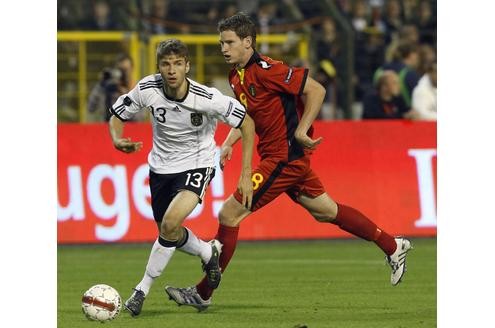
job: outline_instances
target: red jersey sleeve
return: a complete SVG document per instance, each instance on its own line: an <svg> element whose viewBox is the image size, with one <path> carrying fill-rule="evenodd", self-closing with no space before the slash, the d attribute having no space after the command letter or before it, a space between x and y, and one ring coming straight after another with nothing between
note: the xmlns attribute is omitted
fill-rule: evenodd
<svg viewBox="0 0 495 328"><path fill-rule="evenodd" d="M258 74L259 81L268 89L290 94L298 95L302 95L308 74L308 69L300 67L291 67L283 63L273 63L270 67L258 69L261 74Z"/></svg>

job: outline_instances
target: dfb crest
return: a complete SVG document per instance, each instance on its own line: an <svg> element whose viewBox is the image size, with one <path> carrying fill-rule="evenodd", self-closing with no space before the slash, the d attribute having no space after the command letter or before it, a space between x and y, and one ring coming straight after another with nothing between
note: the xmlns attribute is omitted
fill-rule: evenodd
<svg viewBox="0 0 495 328"><path fill-rule="evenodd" d="M191 122L193 126L201 126L203 123L203 117L201 113L191 113Z"/></svg>

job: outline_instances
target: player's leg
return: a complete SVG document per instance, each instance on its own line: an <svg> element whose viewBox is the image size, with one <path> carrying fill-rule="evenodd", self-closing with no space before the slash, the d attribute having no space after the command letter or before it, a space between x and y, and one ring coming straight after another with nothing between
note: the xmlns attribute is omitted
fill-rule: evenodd
<svg viewBox="0 0 495 328"><path fill-rule="evenodd" d="M394 238L382 229L378 227L375 223L362 213L356 209L342 204L338 204L325 193L321 182L314 172L310 171L307 175L305 181L303 181L294 189L289 192L289 196L295 200L311 213L314 218L320 222L328 222L336 225L343 230L363 239L374 242L386 255L386 257L392 269L391 282L394 286L399 283L405 271L405 260L407 252L411 249L411 243L406 238Z"/></svg>
<svg viewBox="0 0 495 328"><path fill-rule="evenodd" d="M222 242L223 246L220 262L221 271L224 272L234 253L237 243L237 239L240 222L252 212L259 209L270 202L288 189L294 182L298 180L303 172L300 167L292 168L287 168L287 163L282 162L263 160L253 172L253 201L251 210L246 209L241 203L243 197L237 191L227 199L219 213L219 228L216 238ZM167 286L166 291L171 299L180 305L189 305L194 307L201 311L207 308L211 303L210 299L214 290L207 285L205 278L195 286L186 288L176 288Z"/></svg>
<svg viewBox="0 0 495 328"><path fill-rule="evenodd" d="M134 316L139 315L146 297L155 280L159 277L170 260L176 248L178 240L181 236L182 232L182 224L185 219L192 211L198 203L199 199L196 194L188 190L183 190L174 197L167 209L160 223L160 230L158 238L153 245L149 257L143 278L136 287L134 292L131 296L124 304L125 308Z"/></svg>
<svg viewBox="0 0 495 328"><path fill-rule="evenodd" d="M201 257L203 271L205 272L207 278L208 284L211 288L217 288L221 279L221 274L219 264L219 259L222 249L222 244L216 239L206 242L197 237L191 230L185 227L181 227L181 235L178 239L177 245L177 249L188 254ZM189 190L197 194L201 203L209 183L215 174L215 168L201 168L189 171L184 176L186 179L180 183L182 189Z"/></svg>
<svg viewBox="0 0 495 328"><path fill-rule="evenodd" d="M190 191L185 190L178 193L173 199L164 215L160 225L160 232L158 238L153 246L148 262L143 280L137 285L136 289L143 291L147 295L155 279L160 276L163 270L168 263L176 248L178 240L181 236L182 231L181 226L183 221L192 211L198 203L198 196Z"/></svg>
<svg viewBox="0 0 495 328"><path fill-rule="evenodd" d="M338 204L325 193L315 197L310 197L304 194L300 194L297 199L298 203L302 205L314 218L320 222L325 222L334 224L343 230L368 241L373 241L383 250L386 255L391 255L395 251L397 246L394 238L381 229L372 221L359 211L351 207L342 204Z"/></svg>
<svg viewBox="0 0 495 328"><path fill-rule="evenodd" d="M234 196L230 196L223 205L219 213L219 226L216 238L221 242L223 246L219 261L219 265L222 273L225 271L236 249L239 226L240 222L252 212L245 208ZM211 303L211 297L215 288L211 287L208 282L207 275L195 286L186 288L177 288L169 286L165 289L170 298L180 305L190 305L201 311L205 310Z"/></svg>
<svg viewBox="0 0 495 328"><path fill-rule="evenodd" d="M216 238L223 244L222 253L220 257L219 263L222 273L225 271L230 261L234 254L236 248L240 222L252 212L242 205L232 194L223 205L219 213L219 226ZM206 283L205 278L196 286L200 294L203 299L209 299L214 291Z"/></svg>

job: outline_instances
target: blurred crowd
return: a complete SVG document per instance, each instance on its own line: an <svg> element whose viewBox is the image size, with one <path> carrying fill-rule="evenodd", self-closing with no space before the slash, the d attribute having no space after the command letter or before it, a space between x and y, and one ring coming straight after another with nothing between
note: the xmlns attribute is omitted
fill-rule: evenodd
<svg viewBox="0 0 495 328"><path fill-rule="evenodd" d="M355 119L398 118L436 120L436 0L333 0L333 6L337 11L337 15L323 15L319 1L303 0L229 0L180 0L95 0L90 2L71 0L58 0L58 30L89 30L93 31L126 30L139 31L142 39L151 34L176 33L215 33L218 20L240 11L250 14L258 25L258 34L303 32L311 36L310 62L295 62L290 64L310 66L313 77L325 86L327 92L324 106L320 114L320 119L340 119L344 117L344 94L347 87L342 79L348 61L344 28L349 26L352 33L353 63L352 85L354 96L351 117ZM102 81L92 89L89 101L89 110L94 112L134 83L126 77L119 76L122 85L115 86L111 84L112 70L102 72ZM122 55L116 60L116 65L132 65L132 59ZM263 53L267 52L266 45L260 44L257 49Z"/></svg>

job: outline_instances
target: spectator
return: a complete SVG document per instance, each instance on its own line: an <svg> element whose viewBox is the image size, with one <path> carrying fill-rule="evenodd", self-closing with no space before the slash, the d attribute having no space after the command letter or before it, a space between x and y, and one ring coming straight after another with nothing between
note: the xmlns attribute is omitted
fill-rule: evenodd
<svg viewBox="0 0 495 328"><path fill-rule="evenodd" d="M386 26L384 20L382 16L382 9L381 5L375 4L371 6L371 14L370 27L373 29L375 33L378 32L382 34L386 32Z"/></svg>
<svg viewBox="0 0 495 328"><path fill-rule="evenodd" d="M235 2L239 12L240 11L243 12L249 15L253 15L257 12L259 5L260 0L252 0L248 1L242 0L236 0Z"/></svg>
<svg viewBox="0 0 495 328"><path fill-rule="evenodd" d="M208 24L215 26L214 31L216 32L216 26L219 20L232 16L238 12L237 6L232 3L223 5L217 2L211 2L207 14L207 20ZM204 23L204 19L199 23ZM209 32L212 33L214 32Z"/></svg>
<svg viewBox="0 0 495 328"><path fill-rule="evenodd" d="M436 55L435 51L431 46L427 44L424 44L419 47L419 62L418 69L417 71L419 76L422 76L427 73L427 71L431 66L432 64L436 62Z"/></svg>
<svg viewBox="0 0 495 328"><path fill-rule="evenodd" d="M110 7L107 1L101 0L97 0L93 2L92 11L92 16L88 19L82 24L82 28L86 30L118 30L119 26L116 23L111 16Z"/></svg>
<svg viewBox="0 0 495 328"><path fill-rule="evenodd" d="M385 41L387 44L398 37L398 33L402 25L401 10L400 4L398 0L391 0L386 3L386 7L384 21L386 33L385 31Z"/></svg>
<svg viewBox="0 0 495 328"><path fill-rule="evenodd" d="M408 107L411 106L411 98L413 89L417 85L419 78L416 69L418 68L419 58L417 47L413 44L405 43L398 46L393 61L385 64L376 70L373 78L373 82L376 83L385 70L393 70L399 75L400 87L400 92L405 103Z"/></svg>
<svg viewBox="0 0 495 328"><path fill-rule="evenodd" d="M355 99L360 102L369 89L373 87L373 74L381 65L384 61L384 46L383 35L376 31L370 30L362 35L364 41L356 45L355 68L355 75L357 83L355 90Z"/></svg>
<svg viewBox="0 0 495 328"><path fill-rule="evenodd" d="M102 71L101 80L92 88L88 101L88 112L89 110L88 120L94 122L99 122L108 121L111 115L108 109L116 100L120 95L128 93L133 88L135 83L132 78L133 64L132 58L126 54L119 54L116 59L115 66L112 68L107 68ZM136 120L141 120L145 119L144 115L136 118Z"/></svg>
<svg viewBox="0 0 495 328"><path fill-rule="evenodd" d="M402 5L404 22L409 24L413 22L415 18L415 16L417 5L418 0L401 0Z"/></svg>
<svg viewBox="0 0 495 328"><path fill-rule="evenodd" d="M393 70L385 70L378 79L376 89L368 93L364 99L363 106L364 106L362 119L398 119L403 118L404 115L409 109L400 96L400 84L398 75Z"/></svg>
<svg viewBox="0 0 495 328"><path fill-rule="evenodd" d="M398 37L393 39L386 49L386 53L385 57L387 62L393 60L398 48L400 44L409 43L417 46L419 41L419 33L415 25L405 25L400 28L398 33Z"/></svg>
<svg viewBox="0 0 495 328"><path fill-rule="evenodd" d="M421 1L419 5L418 12L418 16L414 23L418 27L419 31L419 40L422 44L425 43L433 46L436 42L436 21L433 16L432 11L431 5L429 1Z"/></svg>
<svg viewBox="0 0 495 328"><path fill-rule="evenodd" d="M410 25L403 25L399 31L399 42L402 43L409 43L415 45L419 44L419 35L418 28L414 25L408 24Z"/></svg>
<svg viewBox="0 0 495 328"><path fill-rule="evenodd" d="M337 2L336 3L338 8L342 14L347 20L351 22L352 20L352 14L353 8L351 0L337 0Z"/></svg>
<svg viewBox="0 0 495 328"><path fill-rule="evenodd" d="M147 22L145 22L145 28L148 33L153 34L164 34L169 32L164 24L167 19L169 14L169 10L170 0L153 0L151 4L150 16L150 20Z"/></svg>
<svg viewBox="0 0 495 328"><path fill-rule="evenodd" d="M362 0L359 0L354 3L352 10L351 24L355 32L354 35L354 53L355 51L354 61L355 73L353 77L355 100L360 103L365 93L364 89L366 88L366 79L370 76L365 76L364 72L369 62L367 51L368 42L369 38L366 32L368 27L367 10L366 2Z"/></svg>
<svg viewBox="0 0 495 328"><path fill-rule="evenodd" d="M223 10L222 14L222 18L227 18L232 16L239 12L238 8L236 4L227 4ZM218 23L217 21L216 23ZM216 27L216 24L215 25Z"/></svg>
<svg viewBox="0 0 495 328"><path fill-rule="evenodd" d="M260 33L258 34L262 35L272 33L270 30L270 26L280 24L283 22L277 17L278 11L278 3L273 0L266 0L261 3L258 9L256 16L257 25L258 25ZM264 54L269 53L269 47L268 43L264 42L260 44L260 52Z"/></svg>
<svg viewBox="0 0 495 328"><path fill-rule="evenodd" d="M437 117L437 77L436 64L434 63L430 65L430 66L426 74L422 76L413 92L412 101L412 110L408 113L406 117L411 119L436 121Z"/></svg>
<svg viewBox="0 0 495 328"><path fill-rule="evenodd" d="M343 72L343 61L337 32L334 20L330 17L326 17L321 24L320 30L315 34L316 52L316 59L318 64L318 68L314 78L324 86L327 92L326 93L322 109L319 114L319 119L331 119L336 118L337 99L336 96L336 88L338 76L338 72Z"/></svg>
<svg viewBox="0 0 495 328"><path fill-rule="evenodd" d="M359 0L354 3L351 22L353 27L355 31L359 33L364 31L368 26L367 13L367 9L366 4L364 0Z"/></svg>
<svg viewBox="0 0 495 328"><path fill-rule="evenodd" d="M57 30L80 30L80 23L83 19L82 15L83 9L82 11L83 4L80 2L62 2L58 4L57 26Z"/></svg>

